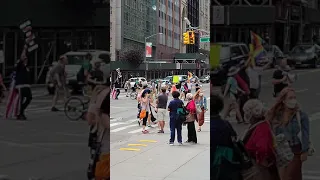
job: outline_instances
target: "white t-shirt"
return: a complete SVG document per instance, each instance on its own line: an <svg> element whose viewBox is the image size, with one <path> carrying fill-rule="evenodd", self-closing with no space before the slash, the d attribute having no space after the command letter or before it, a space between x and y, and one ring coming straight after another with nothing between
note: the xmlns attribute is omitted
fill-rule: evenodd
<svg viewBox="0 0 320 180"><path fill-rule="evenodd" d="M192 83L187 83L188 90L191 90L192 88Z"/></svg>
<svg viewBox="0 0 320 180"><path fill-rule="evenodd" d="M258 67L248 67L246 70L246 72L248 76L250 81L250 85L249 88L254 89L258 89L260 84L260 78L259 78L262 73L263 69L264 68Z"/></svg>

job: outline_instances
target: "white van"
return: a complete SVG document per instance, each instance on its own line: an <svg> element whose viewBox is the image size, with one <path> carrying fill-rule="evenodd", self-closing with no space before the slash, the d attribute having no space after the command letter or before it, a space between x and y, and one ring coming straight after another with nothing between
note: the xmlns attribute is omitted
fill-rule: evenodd
<svg viewBox="0 0 320 180"><path fill-rule="evenodd" d="M129 80L131 88L132 87L133 87L136 82L145 81L147 80L143 77L133 77L135 78L130 78Z"/></svg>

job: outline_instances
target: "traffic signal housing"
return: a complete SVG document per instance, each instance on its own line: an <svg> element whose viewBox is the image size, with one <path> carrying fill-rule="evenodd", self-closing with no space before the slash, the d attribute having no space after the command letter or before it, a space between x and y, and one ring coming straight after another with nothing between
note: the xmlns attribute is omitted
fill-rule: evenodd
<svg viewBox="0 0 320 180"><path fill-rule="evenodd" d="M190 41L189 34L190 33L187 32L183 33L183 42L185 45L190 44Z"/></svg>
<svg viewBox="0 0 320 180"><path fill-rule="evenodd" d="M191 42L188 44L195 44L195 35L194 31L188 31L189 38L189 42Z"/></svg>

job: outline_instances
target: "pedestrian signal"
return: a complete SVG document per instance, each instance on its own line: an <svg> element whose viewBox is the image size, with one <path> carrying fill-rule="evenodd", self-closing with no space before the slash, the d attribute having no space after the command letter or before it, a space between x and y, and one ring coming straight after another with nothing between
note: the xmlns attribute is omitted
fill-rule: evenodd
<svg viewBox="0 0 320 180"><path fill-rule="evenodd" d="M183 33L183 42L186 46L186 44L190 44L189 34L186 32L187 33Z"/></svg>
<svg viewBox="0 0 320 180"><path fill-rule="evenodd" d="M189 39L190 44L195 44L195 35L194 31L188 31Z"/></svg>

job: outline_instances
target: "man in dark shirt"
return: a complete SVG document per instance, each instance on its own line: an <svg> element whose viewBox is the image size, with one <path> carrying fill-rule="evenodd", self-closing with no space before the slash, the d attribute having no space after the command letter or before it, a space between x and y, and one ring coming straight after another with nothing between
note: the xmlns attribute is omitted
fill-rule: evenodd
<svg viewBox="0 0 320 180"><path fill-rule="evenodd" d="M183 102L179 99L180 95L181 94L177 91L174 91L173 90L172 95L174 99L169 102L168 108L170 119L170 128L171 134L169 143L170 145L174 145L175 137L175 130L177 130L177 138L179 145L182 145L182 124L177 118L178 114L177 113L177 109L183 105Z"/></svg>
<svg viewBox="0 0 320 180"><path fill-rule="evenodd" d="M88 84L91 85L92 90L94 89L96 85L100 85L105 83L106 80L104 79L104 75L100 68L101 68L101 62L99 61L94 63L94 69L89 72L87 82L88 80Z"/></svg>
<svg viewBox="0 0 320 180"><path fill-rule="evenodd" d="M274 86L274 97L277 97L278 95L284 88L288 86L288 83L285 81L289 80L287 78L287 74L286 70L287 66L287 59L285 58L283 58L280 63L280 66L274 71L273 76L273 80L272 82Z"/></svg>
<svg viewBox="0 0 320 180"><path fill-rule="evenodd" d="M157 118L159 125L160 131L159 129L158 133L164 133L165 120L167 119L167 113L168 113L166 109L167 109L167 107L168 97L166 93L167 89L165 87L161 87L161 93L158 97L156 102L157 106L157 110L156 108L157 114Z"/></svg>
<svg viewBox="0 0 320 180"><path fill-rule="evenodd" d="M32 98L31 85L30 87L31 81L30 72L28 67L27 66L28 59L26 55L26 52L27 46L25 46L19 62L18 63L16 67L16 76L15 78L16 88L19 89L20 98L19 103L20 101L20 107L19 114L17 117L18 120L25 120L27 119L25 115L25 110L31 102Z"/></svg>

